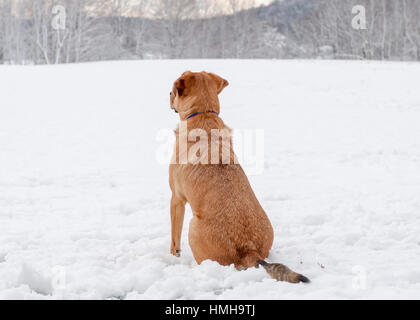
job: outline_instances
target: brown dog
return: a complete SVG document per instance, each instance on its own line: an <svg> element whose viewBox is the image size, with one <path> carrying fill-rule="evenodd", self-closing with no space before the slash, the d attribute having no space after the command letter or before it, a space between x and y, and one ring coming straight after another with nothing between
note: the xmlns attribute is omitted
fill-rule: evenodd
<svg viewBox="0 0 420 320"><path fill-rule="evenodd" d="M180 243L186 203L190 203L194 216L190 224L189 243L198 265L207 260L216 261L222 265L234 265L239 270L262 265L273 278L294 283L309 282L307 278L290 270L285 266L278 264L270 264L265 262L273 243L273 229L269 220L256 197L242 168L236 161L232 148L232 142L229 135L229 143L220 149L220 143L203 140L209 151L199 155L197 163L183 162L181 158L190 152L197 142L187 140L188 134L198 129L206 133L208 137L214 137L214 132L219 130L230 133L230 129L226 127L219 115L220 107L218 96L229 83L217 75L204 72L199 73L185 72L175 83L170 97L172 109L179 113L182 121L186 120L186 133L181 133L179 128L175 131L176 137L175 153L170 168L170 186L172 191L171 210L172 236L171 253L179 258L181 252ZM201 160L212 158L212 164L207 164ZM215 151L219 161L214 165ZM181 147L185 138L185 148ZM196 153L195 148L192 153Z"/></svg>

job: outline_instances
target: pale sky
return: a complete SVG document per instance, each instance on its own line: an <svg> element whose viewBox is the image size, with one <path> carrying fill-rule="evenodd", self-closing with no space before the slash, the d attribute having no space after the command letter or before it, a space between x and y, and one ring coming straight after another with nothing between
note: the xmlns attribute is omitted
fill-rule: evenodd
<svg viewBox="0 0 420 320"><path fill-rule="evenodd" d="M271 4L269 3L276 1L274 0L242 0L244 6L254 6L264 5ZM227 6L229 6L229 0L214 0L211 2L218 2L223 5L224 2ZM248 5L247 4L248 2Z"/></svg>
<svg viewBox="0 0 420 320"><path fill-rule="evenodd" d="M201 16L205 16L221 14L228 14L233 12L231 7L230 0L199 0L203 3L203 8L207 8L201 12ZM238 6L237 10L246 9L253 7L257 7L257 6L269 4L277 0L236 0L236 5ZM134 14L128 7L125 15L129 16L138 15L138 13ZM152 12L148 9L141 15L148 16L152 16L147 12ZM132 0L131 3L134 7L138 3L137 0ZM205 2L207 2L207 5L204 5ZM210 8L207 6L210 5Z"/></svg>
<svg viewBox="0 0 420 320"><path fill-rule="evenodd" d="M230 0L210 0L213 5L213 14L224 13L231 13L231 7L229 1ZM276 0L242 0L238 2L237 6L238 5L243 9L249 8L255 6L266 5L271 3L275 1Z"/></svg>
<svg viewBox="0 0 420 320"><path fill-rule="evenodd" d="M260 0L258 1L257 1L259 5L264 4L268 4L274 1L275 0Z"/></svg>

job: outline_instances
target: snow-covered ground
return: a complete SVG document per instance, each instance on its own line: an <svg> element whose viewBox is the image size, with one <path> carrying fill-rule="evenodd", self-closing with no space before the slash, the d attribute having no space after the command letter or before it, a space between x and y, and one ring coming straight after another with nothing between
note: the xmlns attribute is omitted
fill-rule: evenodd
<svg viewBox="0 0 420 320"><path fill-rule="evenodd" d="M0 66L0 299L323 299L420 298L420 64L315 61L148 61L144 62L119 62L43 67ZM196 265L188 245L187 233L191 210L187 211L183 237L183 255L180 260L169 254L170 238L168 168L157 161L156 154L163 144L156 139L162 130L175 128L179 118L169 109L168 94L174 80L186 69L212 71L228 79L231 84L221 96L223 120L234 129L265 129L265 171L249 178L275 229L275 241L269 261L283 263L311 278L311 285L296 285L275 282L261 268L240 272L213 262Z"/></svg>

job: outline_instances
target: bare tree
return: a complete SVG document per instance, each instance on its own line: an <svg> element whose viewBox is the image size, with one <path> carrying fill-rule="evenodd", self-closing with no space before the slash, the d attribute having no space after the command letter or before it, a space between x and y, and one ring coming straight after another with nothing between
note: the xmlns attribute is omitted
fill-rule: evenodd
<svg viewBox="0 0 420 320"><path fill-rule="evenodd" d="M186 52L188 43L191 39L194 33L194 29L192 28L192 24L185 24L184 21L194 18L197 13L197 2L194 0L179 0L175 1L169 0L158 0L154 8L154 13L161 23L163 27L164 32L162 35L161 44L163 45L163 49L169 58L182 58Z"/></svg>

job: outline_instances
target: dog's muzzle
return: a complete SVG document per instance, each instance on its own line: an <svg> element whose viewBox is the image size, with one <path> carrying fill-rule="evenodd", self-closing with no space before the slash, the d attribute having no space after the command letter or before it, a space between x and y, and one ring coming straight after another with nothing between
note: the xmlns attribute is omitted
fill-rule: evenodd
<svg viewBox="0 0 420 320"><path fill-rule="evenodd" d="M176 113L179 113L177 109L174 107L173 108L172 101L172 92L169 93L170 97L170 106L172 110Z"/></svg>

